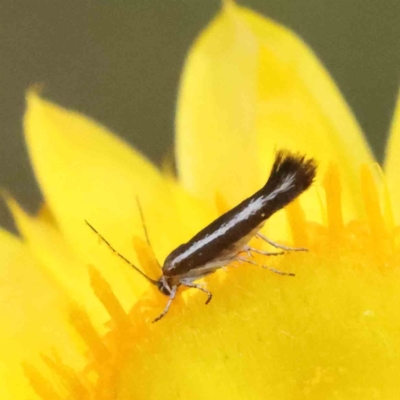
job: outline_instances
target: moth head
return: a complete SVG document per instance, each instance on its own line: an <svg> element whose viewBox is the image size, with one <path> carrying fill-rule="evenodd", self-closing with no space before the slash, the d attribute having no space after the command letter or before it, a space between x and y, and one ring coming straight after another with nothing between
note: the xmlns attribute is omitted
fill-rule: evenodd
<svg viewBox="0 0 400 400"><path fill-rule="evenodd" d="M157 282L157 287L161 293L167 296L170 296L172 292L172 289L167 277L163 276L161 276L159 280Z"/></svg>

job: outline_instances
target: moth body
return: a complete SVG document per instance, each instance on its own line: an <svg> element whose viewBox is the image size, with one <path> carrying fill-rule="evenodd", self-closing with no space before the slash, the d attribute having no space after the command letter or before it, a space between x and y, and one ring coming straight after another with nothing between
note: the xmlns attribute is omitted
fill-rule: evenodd
<svg viewBox="0 0 400 400"><path fill-rule="evenodd" d="M158 288L160 292L169 297L168 302L163 312L154 322L159 320L167 313L179 287L183 286L198 289L206 293L208 297L206 304L211 300L212 294L202 286L194 282L235 261L242 261L254 264L251 260L240 257L240 253L248 253L252 251L268 255L274 255L283 253L267 253L251 248L247 245L253 237L257 235L276 247L286 250L305 250L283 247L262 236L259 232L268 218L277 211L284 207L295 199L311 185L316 175L316 164L314 160L310 159L284 151L279 151L276 156L269 178L264 187L212 222L186 243L179 246L168 255L162 267L162 275L157 281L148 277L135 266L114 250L112 246L103 238L109 247ZM293 275L274 270L272 271L288 275ZM100 235L89 223L88 224L95 232Z"/></svg>

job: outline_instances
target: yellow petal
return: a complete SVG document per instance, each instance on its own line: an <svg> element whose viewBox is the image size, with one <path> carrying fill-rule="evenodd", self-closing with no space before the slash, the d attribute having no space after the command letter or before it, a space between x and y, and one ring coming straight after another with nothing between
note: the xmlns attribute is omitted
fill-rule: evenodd
<svg viewBox="0 0 400 400"><path fill-rule="evenodd" d="M257 40L237 15L234 9L227 7L202 34L189 54L183 74L179 96L177 115L177 153L179 174L185 187L192 193L213 202L217 192L223 193L231 206L243 199L244 194L250 194L259 181L259 170L257 156L257 139L255 135L257 106L257 71L258 55Z"/></svg>
<svg viewBox="0 0 400 400"><path fill-rule="evenodd" d="M202 34L189 55L184 74L178 106L177 135L179 170L186 188L204 198L212 198L217 191L236 202L261 185L265 179L275 150L281 148L296 150L316 158L320 166L319 180L323 177L330 162L336 162L342 176L345 219L362 208L359 169L361 165L373 162L373 158L357 123L329 75L308 47L289 30L251 11L228 2L222 12ZM321 221L323 217L316 211L318 203L316 193L308 195L306 211L310 211L316 220Z"/></svg>
<svg viewBox="0 0 400 400"><path fill-rule="evenodd" d="M400 155L400 90L399 92L389 136L389 138L386 150L385 171L393 205L394 205L393 210L396 221L400 223L400 206L399 208L400 200Z"/></svg>
<svg viewBox="0 0 400 400"><path fill-rule="evenodd" d="M79 304L83 304L90 314L92 319L96 322L97 328L105 328L101 325L109 319L108 315L98 302L94 295L90 282L87 266L81 262L74 254L72 250L59 231L45 220L41 218L31 217L24 212L14 200L8 198L7 203L14 217L17 226L20 232L25 238L27 246L35 256L42 264L43 268L54 281L54 285L60 292L64 292L69 298ZM116 268L113 275L109 278L115 288L116 293L120 294L125 301L124 305L129 308L134 301L132 288L135 287L133 278L123 274L124 268ZM139 291L140 288L135 288Z"/></svg>
<svg viewBox="0 0 400 400"><path fill-rule="evenodd" d="M136 261L132 243L133 237L139 235L143 236L143 230L137 203L137 197L142 207L148 231L159 259L163 258L186 237L184 231L171 229L179 220L175 213L175 206L171 192L172 188L163 179L160 173L139 154L129 147L121 140L113 136L108 130L76 112L66 110L39 97L35 90L30 90L27 96L28 107L24 122L26 137L35 172L47 201L63 234L84 262L93 262L93 255L99 250L97 239L84 223L86 219L121 252L127 257ZM115 256L111 262L105 261L103 266L110 274L116 269Z"/></svg>
<svg viewBox="0 0 400 400"><path fill-rule="evenodd" d="M267 167L271 161L271 148L290 148L313 157L318 161L319 171L317 180L321 181L332 161L337 165L341 177L344 215L346 220L358 214L362 204L362 193L359 185L360 165L372 163L374 159L360 128L335 84L315 55L300 38L284 27L249 10L241 9L241 14L259 41L260 50L258 92L258 111L257 130L259 141L259 156L262 166ZM308 215L313 215L318 204L318 198L310 190L304 197L305 210ZM321 215L317 220L322 221Z"/></svg>
<svg viewBox="0 0 400 400"><path fill-rule="evenodd" d="M34 364L40 362L40 352L56 351L64 361L77 368L82 367L84 360L78 352L77 336L72 330L66 319L68 304L68 300L64 293L57 288L53 281L42 269L26 246L10 234L0 229L0 311L1 315L0 344L0 398L5 399L37 399L24 374L22 363L28 361ZM69 342L68 346L62 345ZM51 377L49 381L51 386Z"/></svg>

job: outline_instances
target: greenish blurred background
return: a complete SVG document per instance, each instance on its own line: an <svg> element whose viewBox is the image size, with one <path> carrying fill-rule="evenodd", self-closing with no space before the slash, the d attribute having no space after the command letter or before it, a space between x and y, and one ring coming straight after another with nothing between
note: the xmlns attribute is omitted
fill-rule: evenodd
<svg viewBox="0 0 400 400"><path fill-rule="evenodd" d="M63 105L90 115L124 137L157 163L173 143L175 105L179 78L186 53L194 38L220 8L219 0L31 0L0 0L0 187L7 188L28 210L35 211L40 201L40 194L31 170L23 140L21 121L24 108L24 93L29 84L44 83L46 96ZM287 25L305 39L328 68L353 109L379 160L383 159L385 142L399 84L400 66L400 0L247 0L240 2ZM0 224L12 230L12 222L5 206L0 204Z"/></svg>

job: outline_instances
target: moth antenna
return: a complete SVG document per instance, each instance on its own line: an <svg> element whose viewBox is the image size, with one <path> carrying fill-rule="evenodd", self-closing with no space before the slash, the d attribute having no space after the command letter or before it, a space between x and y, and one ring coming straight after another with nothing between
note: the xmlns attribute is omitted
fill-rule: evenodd
<svg viewBox="0 0 400 400"><path fill-rule="evenodd" d="M85 221L85 222L94 233L107 245L109 249L126 263L129 265L141 275L145 278L151 283L155 285L157 285L157 281L152 279L148 276L131 262L116 250L99 232L86 220Z"/></svg>
<svg viewBox="0 0 400 400"><path fill-rule="evenodd" d="M139 198L140 197L136 196L137 205L138 207L142 225L146 240L147 244L152 248L147 229L144 217L143 210L140 203Z"/></svg>
<svg viewBox="0 0 400 400"><path fill-rule="evenodd" d="M152 246L149 237L147 227L145 222L143 210L140 203L139 198L140 197L136 196L136 199L140 215L143 229L145 235L146 241L150 248L152 252L154 258L161 270L161 266L156 257Z"/></svg>

